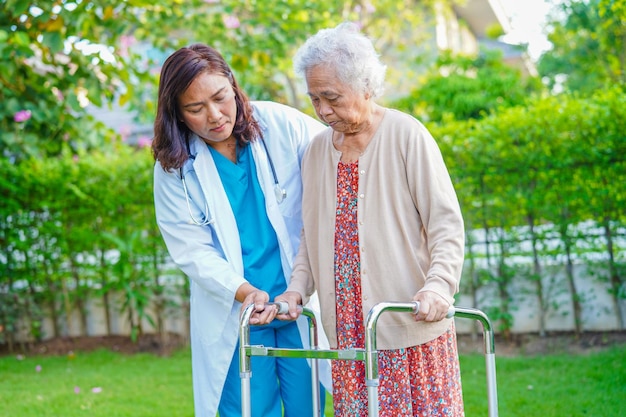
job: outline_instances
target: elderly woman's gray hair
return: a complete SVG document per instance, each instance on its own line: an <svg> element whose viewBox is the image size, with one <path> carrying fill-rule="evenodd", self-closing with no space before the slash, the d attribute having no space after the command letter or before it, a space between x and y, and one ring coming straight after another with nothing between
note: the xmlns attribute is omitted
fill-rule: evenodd
<svg viewBox="0 0 626 417"><path fill-rule="evenodd" d="M307 40L303 46L299 48L294 58L294 69L296 74L305 77L308 70L318 66L324 66L334 69L341 83L350 87L353 91L367 93L373 98L378 97L383 94L386 68L379 59L379 55L376 51L370 39L361 33L355 24L347 22L330 29L323 29Z"/></svg>

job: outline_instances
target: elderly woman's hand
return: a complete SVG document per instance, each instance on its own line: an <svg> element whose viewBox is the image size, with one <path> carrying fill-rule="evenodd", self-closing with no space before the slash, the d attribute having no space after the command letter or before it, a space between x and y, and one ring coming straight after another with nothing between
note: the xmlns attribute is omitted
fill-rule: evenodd
<svg viewBox="0 0 626 417"><path fill-rule="evenodd" d="M293 320L297 318L301 312L300 308L302 301L302 297L298 292L292 291L288 291L280 295L275 298L275 302L286 302L289 307L289 311L285 314L280 314L276 317L281 320Z"/></svg>
<svg viewBox="0 0 626 417"><path fill-rule="evenodd" d="M436 322L444 319L448 313L450 305L443 297L436 293L431 291L420 291L413 298L413 300L419 302L419 310L414 319L417 321Z"/></svg>

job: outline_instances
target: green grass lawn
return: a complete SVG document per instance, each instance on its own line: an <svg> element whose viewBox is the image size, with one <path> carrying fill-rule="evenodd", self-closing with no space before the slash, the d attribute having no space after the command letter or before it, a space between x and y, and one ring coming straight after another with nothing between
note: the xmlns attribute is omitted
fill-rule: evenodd
<svg viewBox="0 0 626 417"><path fill-rule="evenodd" d="M148 354L126 355L103 350L90 353L79 353L72 357L0 357L0 417L193 417L190 357L189 350L180 351L170 357L156 357ZM626 416L626 346L586 355L555 355L535 357L496 357L499 409L500 417L584 417ZM467 417L487 416L486 390L484 357L479 355L466 355L461 357L462 379ZM332 416L330 401L327 401L326 416Z"/></svg>

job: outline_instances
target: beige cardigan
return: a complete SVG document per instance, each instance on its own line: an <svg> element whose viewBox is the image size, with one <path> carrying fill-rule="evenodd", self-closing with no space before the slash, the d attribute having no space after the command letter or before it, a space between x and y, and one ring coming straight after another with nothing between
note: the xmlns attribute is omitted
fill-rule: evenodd
<svg viewBox="0 0 626 417"><path fill-rule="evenodd" d="M452 304L454 295L458 291L464 256L464 225L457 197L439 148L427 129L413 117L395 110L386 109L381 125L359 160L358 217L363 309L365 318L374 304L383 301L409 302L419 290L431 290L441 295ZM304 156L302 169L303 183L303 235L288 290L299 291L305 304L313 290L318 290L321 307L322 323L332 348L337 348L334 270L334 243L337 167L341 155L332 144L332 130L329 128L316 136ZM412 314L395 312L382 314L377 327L377 348L382 349L395 349L423 344L443 334L451 325L450 318L436 323L415 322Z"/></svg>

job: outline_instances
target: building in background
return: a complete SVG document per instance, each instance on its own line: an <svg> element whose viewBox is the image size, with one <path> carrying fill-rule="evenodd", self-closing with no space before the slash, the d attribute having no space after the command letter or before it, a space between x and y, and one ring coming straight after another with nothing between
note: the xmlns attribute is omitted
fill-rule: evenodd
<svg viewBox="0 0 626 417"><path fill-rule="evenodd" d="M436 31L437 46L440 50L447 49L466 54L474 54L479 52L480 48L500 50L506 63L521 70L524 75L536 76L537 72L534 64L527 53L518 45L513 45L494 38L492 34L502 33L503 36L511 31L510 20L499 0L468 0L462 5L453 5L453 13L446 13L440 10L442 16L438 16Z"/></svg>

